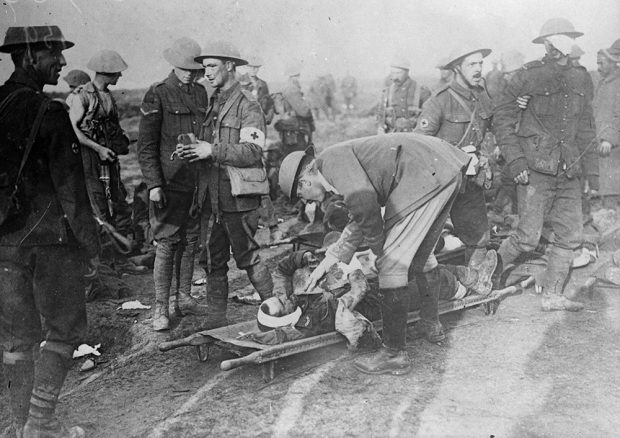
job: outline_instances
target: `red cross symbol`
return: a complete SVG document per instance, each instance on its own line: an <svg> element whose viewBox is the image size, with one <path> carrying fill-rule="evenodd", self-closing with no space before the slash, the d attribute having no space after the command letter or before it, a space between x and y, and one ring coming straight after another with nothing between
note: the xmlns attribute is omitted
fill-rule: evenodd
<svg viewBox="0 0 620 438"><path fill-rule="evenodd" d="M260 136L256 133L258 132L252 132L251 137L255 140Z"/></svg>

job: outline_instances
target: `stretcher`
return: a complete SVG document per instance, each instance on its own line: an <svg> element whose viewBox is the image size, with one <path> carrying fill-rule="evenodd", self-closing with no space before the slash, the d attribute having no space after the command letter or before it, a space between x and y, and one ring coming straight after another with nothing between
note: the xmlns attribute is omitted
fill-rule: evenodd
<svg viewBox="0 0 620 438"><path fill-rule="evenodd" d="M221 370L227 371L245 365L252 364L261 365L263 378L267 382L274 380L277 360L297 354L345 342L345 337L336 331L276 345L266 345L240 338L245 334L258 331L256 321L252 320L210 330L201 331L184 338L165 342L159 344L160 351L164 352L180 347L191 346L195 347L199 361L204 362L208 360L211 348L218 347L236 354L238 358L223 360L220 365ZM438 307L440 315L478 306L484 305L486 314L494 314L498 307L501 300L506 296L521 293L524 289L533 284L533 276L517 284L500 290L493 291L488 296L474 295L458 300L441 302ZM418 310L408 314L408 325L420 320ZM377 330L381 331L381 321L372 323Z"/></svg>

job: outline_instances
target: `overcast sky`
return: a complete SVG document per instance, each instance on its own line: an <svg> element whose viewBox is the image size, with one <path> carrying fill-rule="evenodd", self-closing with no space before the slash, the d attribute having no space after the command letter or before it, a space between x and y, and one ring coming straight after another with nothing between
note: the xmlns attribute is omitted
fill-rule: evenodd
<svg viewBox="0 0 620 438"><path fill-rule="evenodd" d="M83 68L94 51L105 48L118 51L130 66L118 87L144 87L166 76L170 68L162 57L162 51L178 37L187 36L196 39L202 47L208 39L227 39L235 43L243 54L256 53L265 60L260 75L269 81L282 81L284 70L289 63L302 62L302 80L329 71L338 77L350 72L360 78L382 78L388 73L390 60L396 54L411 59L412 75L435 75L434 66L457 45L469 40L494 50L491 58L508 49L521 50L529 60L542 57L543 47L531 43L546 19L559 16L568 18L584 35L576 41L586 51L582 63L589 69L596 69L596 51L620 37L620 0L311 0L63 0L2 0L0 30L3 38L8 26L57 24L76 46L64 52L68 63L62 74L74 68ZM0 81L6 80L13 67L8 56L0 56Z"/></svg>

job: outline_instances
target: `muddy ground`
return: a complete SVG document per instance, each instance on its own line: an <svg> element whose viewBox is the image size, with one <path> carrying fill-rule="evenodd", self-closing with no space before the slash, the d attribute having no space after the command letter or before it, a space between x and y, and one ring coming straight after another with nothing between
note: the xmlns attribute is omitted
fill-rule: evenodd
<svg viewBox="0 0 620 438"><path fill-rule="evenodd" d="M76 360L63 391L58 414L68 424L82 426L90 437L324 437L328 436L409 437L585 437L617 436L620 429L620 289L599 286L582 296L587 308L579 313L541 313L538 298L531 289L503 301L495 315L485 316L481 309L472 309L441 317L449 337L439 346L410 336L407 348L415 366L409 376L366 376L355 371L350 364L356 356L340 345L294 356L277 362L277 378L266 384L258 366L246 366L226 372L219 369L220 362L235 355L216 348L207 362L198 362L193 348L182 348L163 353L156 348L160 342L180 337L198 329L203 322L198 316L175 320L171 331L162 333L151 332L151 311L118 312L119 303L131 298L153 305L152 273L122 277L132 290L130 298L88 303L89 324L88 344L103 343L95 370L79 372L84 359ZM229 321L238 322L254 318L257 307L230 302ZM247 291L247 277L232 267L232 291ZM264 255L272 268L287 247L266 250ZM590 266L573 271L576 279L583 281L597 266ZM0 390L0 412L7 413L5 382ZM192 293L204 302L204 286L196 286ZM600 264L609 258L611 251L603 251ZM0 417L0 431L6 424L6 414ZM339 132L338 124L328 128ZM194 278L203 276L198 268Z"/></svg>

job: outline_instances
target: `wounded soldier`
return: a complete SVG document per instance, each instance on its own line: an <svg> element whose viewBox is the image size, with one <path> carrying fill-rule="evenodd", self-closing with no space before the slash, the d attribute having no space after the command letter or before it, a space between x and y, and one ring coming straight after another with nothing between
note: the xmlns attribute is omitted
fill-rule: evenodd
<svg viewBox="0 0 620 438"><path fill-rule="evenodd" d="M349 264L337 263L330 268L314 288L306 290L311 273L321 260L328 246L338 240L340 233L332 232L325 237L323 248L317 251L302 250L291 253L280 261L274 274L274 296L266 300L260 305L257 317L258 326L262 333L253 333L246 336L259 343L274 344L317 335L337 330L347 338L351 350L360 346L379 340L370 322L381 319L381 312L374 254L369 250L357 252ZM454 300L461 299L471 294L488 295L492 288L491 278L497 264L497 256L495 250L489 250L482 264L475 266L438 265L437 273L428 273L427 280L429 287L439 291L439 300ZM416 282L412 280L409 285L410 297L409 311L423 310L424 301L420 299ZM421 331L429 342L436 342L425 331Z"/></svg>

